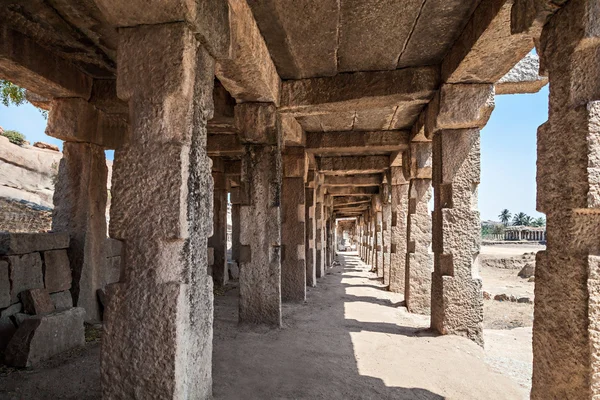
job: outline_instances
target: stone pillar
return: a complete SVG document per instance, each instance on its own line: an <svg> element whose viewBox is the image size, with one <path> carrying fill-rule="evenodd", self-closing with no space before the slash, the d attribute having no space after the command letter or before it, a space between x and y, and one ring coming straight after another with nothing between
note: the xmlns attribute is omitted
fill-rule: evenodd
<svg viewBox="0 0 600 400"><path fill-rule="evenodd" d="M304 301L306 297L306 284L307 278L305 258L306 254L305 245L305 214L306 210L305 195L306 155L303 147L286 147L283 156L282 212L282 252L281 273L282 301Z"/></svg>
<svg viewBox="0 0 600 400"><path fill-rule="evenodd" d="M385 188L383 197L382 212L382 239L383 267L383 284L389 287L390 283L391 253L391 222L392 214L390 196L390 185L386 182L383 187Z"/></svg>
<svg viewBox="0 0 600 400"><path fill-rule="evenodd" d="M408 198L407 235L407 248L404 292L407 308L411 312L429 315L431 302L431 280L434 261L430 249L432 238L432 221L429 206L431 194L432 160L432 147L430 142L411 143L409 148L404 154L404 160L403 165L404 175L411 178L409 186Z"/></svg>
<svg viewBox="0 0 600 400"><path fill-rule="evenodd" d="M212 193L211 162L206 153L206 121L212 117L213 103L214 62L185 22L119 29L118 96L129 101L131 132L130 141L116 152L113 173L110 236L123 241L122 274L120 283L108 286L101 363L103 398L151 398L174 399L187 397L201 399L212 398L211 364L212 360L213 284L207 273L207 238L212 230Z"/></svg>
<svg viewBox="0 0 600 400"><path fill-rule="evenodd" d="M281 326L281 196L282 174L281 148L282 138L281 121L273 104L259 103L244 103L236 106L235 111L236 124L244 146L244 154L242 159L240 225L240 297L239 314L240 322L267 324L277 326Z"/></svg>
<svg viewBox="0 0 600 400"><path fill-rule="evenodd" d="M465 336L483 346L483 301L481 281L478 276L478 260L481 238L480 218L477 209L477 189L480 179L479 129L487 122L494 106L494 87L490 84L445 84L429 106L436 113L433 125L433 178L434 192L433 234L434 268L432 280L431 327L442 334L455 334Z"/></svg>
<svg viewBox="0 0 600 400"><path fill-rule="evenodd" d="M383 264L384 260L383 251L383 221L382 200L380 195L376 195L378 196L373 196L373 206L375 210L375 226L374 249L374 263L373 265L379 278L383 278Z"/></svg>
<svg viewBox="0 0 600 400"><path fill-rule="evenodd" d="M106 285L105 271L107 267L104 251L107 230L106 217L107 193L107 166L103 147L90 143L65 142L63 146L63 157L60 162L59 171L54 193L54 206L52 222L52 230L56 232L69 232L70 242L68 252L72 275L72 290L73 304L86 310L85 321L96 322L101 320L97 291ZM63 118L61 114L69 108L66 104L62 107L57 107L50 112L49 126L56 128L61 124L58 120Z"/></svg>
<svg viewBox="0 0 600 400"><path fill-rule="evenodd" d="M306 286L315 287L317 283L316 268L316 251L315 240L316 234L315 205L315 170L308 170L307 181L305 185L305 231L306 282Z"/></svg>
<svg viewBox="0 0 600 400"><path fill-rule="evenodd" d="M334 248L334 240L335 222L333 214L333 197L327 195L325 199L325 203L326 227L326 246L327 250L326 267L331 268L333 264L334 256L335 253Z"/></svg>
<svg viewBox="0 0 600 400"><path fill-rule="evenodd" d="M599 10L597 1L580 0L569 2L548 19L543 30L539 46L542 67L547 71L551 88L549 98L549 120L538 129L537 144L538 153L537 170L537 210L547 215L547 249L537 253L535 284L535 317L533 329L533 373L531 399L600 399L600 260L598 238L600 227L600 128L600 59Z"/></svg>
<svg viewBox="0 0 600 400"><path fill-rule="evenodd" d="M481 280L477 278L477 261L480 245L480 225L477 207L477 186L479 182L479 130L475 129L439 131L435 133L433 143L433 181L435 190L433 224L434 269L432 287L431 321L432 327L442 334L461 334L482 345L483 303L481 287Z"/></svg>
<svg viewBox="0 0 600 400"><path fill-rule="evenodd" d="M326 257L325 252L326 250L324 244L325 233L324 206L324 187L320 185L321 176L317 174L316 187L315 193L316 199L315 219L316 223L316 262L315 266L316 270L316 277L319 278L325 276L325 259Z"/></svg>
<svg viewBox="0 0 600 400"><path fill-rule="evenodd" d="M240 198L240 187L233 187L230 193L231 209L232 231L232 261L236 262L239 268L240 250L240 205L241 207Z"/></svg>
<svg viewBox="0 0 600 400"><path fill-rule="evenodd" d="M401 167L392 167L390 172L391 174L391 223L390 246L391 253L390 266L389 290L398 293L404 293L405 285L405 271L407 264L407 228L408 206L408 191L409 187L408 183L405 179L403 171Z"/></svg>
<svg viewBox="0 0 600 400"><path fill-rule="evenodd" d="M213 159L212 175L214 188L213 195L213 231L208 240L208 246L212 248L213 262L211 273L214 285L218 286L222 286L226 284L228 280L227 247L227 182L223 160L219 156Z"/></svg>

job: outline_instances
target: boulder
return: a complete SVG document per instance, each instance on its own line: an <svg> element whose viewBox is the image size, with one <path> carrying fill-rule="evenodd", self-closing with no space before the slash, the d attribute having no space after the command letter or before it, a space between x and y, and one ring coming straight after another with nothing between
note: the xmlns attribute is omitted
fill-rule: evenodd
<svg viewBox="0 0 600 400"><path fill-rule="evenodd" d="M18 295L23 291L30 289L40 288L44 287L43 281L42 264L41 258L39 253L32 253L30 254L9 256L10 264L11 295L11 302L15 303L19 301Z"/></svg>
<svg viewBox="0 0 600 400"><path fill-rule="evenodd" d="M531 303L533 303L530 298L526 297L522 297L517 299L517 303L533 304Z"/></svg>
<svg viewBox="0 0 600 400"><path fill-rule="evenodd" d="M535 275L535 264L529 263L528 263L519 271L518 276L522 278L530 278Z"/></svg>
<svg viewBox="0 0 600 400"><path fill-rule="evenodd" d="M85 310L79 307L41 316L35 316L23 321L10 341L5 352L5 360L8 365L16 367L30 367L57 354L85 345L85 335L84 322Z"/></svg>
<svg viewBox="0 0 600 400"><path fill-rule="evenodd" d="M33 147L44 149L51 150L51 151L60 152L60 150L58 146L42 142L34 142Z"/></svg>
<svg viewBox="0 0 600 400"><path fill-rule="evenodd" d="M23 308L25 313L33 315L42 315L52 313L55 309L54 305L46 289L30 289L30 290L26 290L20 293L21 300L23 304Z"/></svg>
<svg viewBox="0 0 600 400"><path fill-rule="evenodd" d="M62 310L74 307L73 304L72 296L69 290L50 294L50 297L53 303L56 310Z"/></svg>
<svg viewBox="0 0 600 400"><path fill-rule="evenodd" d="M508 295L504 294L494 295L494 300L499 301L510 301L510 297Z"/></svg>
<svg viewBox="0 0 600 400"><path fill-rule="evenodd" d="M72 278L68 255L66 250L51 250L43 253L44 257L44 280L46 289L49 293L53 293L68 290L71 288Z"/></svg>

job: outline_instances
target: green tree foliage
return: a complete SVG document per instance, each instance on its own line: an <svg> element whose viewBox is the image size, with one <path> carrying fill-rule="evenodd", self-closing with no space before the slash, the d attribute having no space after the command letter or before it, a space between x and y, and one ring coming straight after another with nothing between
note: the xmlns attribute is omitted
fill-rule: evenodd
<svg viewBox="0 0 600 400"><path fill-rule="evenodd" d="M543 227L546 225L546 221L544 217L540 217L534 220L532 225L536 227Z"/></svg>
<svg viewBox="0 0 600 400"><path fill-rule="evenodd" d="M7 137L11 143L21 146L25 141L25 136L21 133L17 131L11 130L7 130L2 132L2 136Z"/></svg>
<svg viewBox="0 0 600 400"><path fill-rule="evenodd" d="M18 106L26 102L25 93L25 89L22 88L8 81L0 79L0 101L3 105L8 107L11 104Z"/></svg>
<svg viewBox="0 0 600 400"><path fill-rule="evenodd" d="M501 223L506 226L509 225L512 215L508 209L503 209L505 210L502 210L498 217Z"/></svg>
<svg viewBox="0 0 600 400"><path fill-rule="evenodd" d="M518 213L513 216L513 222L512 220L513 225L518 226L526 226L527 219L528 217L525 213L521 212Z"/></svg>

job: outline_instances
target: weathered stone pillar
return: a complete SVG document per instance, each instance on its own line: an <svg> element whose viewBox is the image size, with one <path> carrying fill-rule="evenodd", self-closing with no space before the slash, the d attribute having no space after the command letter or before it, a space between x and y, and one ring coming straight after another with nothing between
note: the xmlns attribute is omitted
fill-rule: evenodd
<svg viewBox="0 0 600 400"><path fill-rule="evenodd" d="M207 273L207 238L212 230L212 193L211 162L206 153L206 120L212 117L212 97L214 77L214 62L185 22L119 29L118 96L129 101L131 130L131 141L116 151L113 174L110 236L124 241L122 278L118 284L109 286L102 347L101 369L104 399L151 398L174 399L184 398L207 399L212 395L211 361L212 353L213 285Z"/></svg>
<svg viewBox="0 0 600 400"><path fill-rule="evenodd" d="M434 201L433 227L434 272L432 278L431 327L443 334L458 334L469 338L479 344L483 345L483 303L481 280L478 276L478 259L481 237L480 219L477 209L477 188L480 178L479 127L484 125L493 109L494 85L480 84L443 85L439 99L440 106L433 138L433 169Z"/></svg>
<svg viewBox="0 0 600 400"><path fill-rule="evenodd" d="M305 242L306 250L305 254L306 260L306 286L315 287L317 282L316 267L316 252L315 239L316 235L315 202L315 179L316 171L311 169L312 170L308 170L307 181L305 185Z"/></svg>
<svg viewBox="0 0 600 400"><path fill-rule="evenodd" d="M600 81L600 38L599 29L600 13L597 0L570 1L552 16L544 27L539 46L542 66L550 79L549 120L539 128L537 139L538 158L537 165L537 210L547 215L547 249L537 253L535 284L535 316L533 330L533 374L531 398L536 400L547 399L600 399L600 257L598 237L600 230Z"/></svg>
<svg viewBox="0 0 600 400"><path fill-rule="evenodd" d="M408 181L406 181L403 172L402 167L391 167L391 223L390 246L391 253L390 264L389 290L398 293L404 293L405 283L405 270L407 263L407 227L408 205Z"/></svg>
<svg viewBox="0 0 600 400"><path fill-rule="evenodd" d="M383 278L383 226L382 200L380 195L375 195L377 196L373 196L372 206L374 210L374 245L373 266L379 278Z"/></svg>
<svg viewBox="0 0 600 400"><path fill-rule="evenodd" d="M389 286L390 282L391 252L391 220L392 216L390 196L390 192L391 188L389 182L385 182L382 186L383 197L382 212L382 238L383 268L383 279L384 285Z"/></svg>
<svg viewBox="0 0 600 400"><path fill-rule="evenodd" d="M281 326L281 196L282 174L281 155L282 133L280 119L273 104L257 103L244 103L236 106L235 112L236 124L245 148L245 152L242 159L241 190L242 204L240 210L240 311L239 316L240 322L259 323Z"/></svg>
<svg viewBox="0 0 600 400"><path fill-rule="evenodd" d="M325 252L325 236L324 195L324 187L320 185L322 177L317 174L316 187L315 193L316 199L315 219L316 223L316 262L315 266L316 270L316 277L319 278L325 276L325 261L326 257Z"/></svg>
<svg viewBox="0 0 600 400"><path fill-rule="evenodd" d="M107 231L106 220L107 190L107 169L104 148L95 144L89 143L65 142L63 146L63 157L60 162L58 178L55 186L52 230L56 232L69 232L70 242L68 252L72 273L72 295L74 305L86 309L86 321L101 321L97 291L106 284L104 273L106 266L106 256L103 251ZM62 107L51 111L49 124L53 125L60 116L55 115L64 111Z"/></svg>
<svg viewBox="0 0 600 400"><path fill-rule="evenodd" d="M77 98L58 98L53 100L45 134L65 141L62 158L59 167L59 172L54 194L54 205L52 229L57 232L66 232L70 234L69 258L72 274L72 293L74 304L86 310L86 321L95 322L101 320L97 291L115 280L113 271L106 262L105 247L107 232L106 210L107 202L107 169L104 150L119 148L128 137L127 104L116 97L116 80L100 80L93 83L90 101ZM95 106L103 104L111 113L105 112Z"/></svg>
<svg viewBox="0 0 600 400"><path fill-rule="evenodd" d="M334 247L334 240L335 222L333 214L333 197L328 195L325 197L326 233L326 268L332 268L333 262L335 252Z"/></svg>
<svg viewBox="0 0 600 400"><path fill-rule="evenodd" d="M228 280L227 247L227 182L223 160L219 157L213 158L212 175L214 188L213 203L213 230L212 234L208 239L208 246L212 248L213 256L213 264L211 269L214 286L222 286L226 284Z"/></svg>
<svg viewBox="0 0 600 400"><path fill-rule="evenodd" d="M429 205L431 194L432 162L432 147L431 142L412 143L405 153L403 166L405 175L411 178L409 188L408 198L407 241L406 269L405 274L405 298L408 311L429 315L431 303L431 281L434 261L430 249L432 238L432 220Z"/></svg>
<svg viewBox="0 0 600 400"><path fill-rule="evenodd" d="M305 226L305 195L306 155L303 147L287 147L283 154L282 216L282 254L281 271L282 301L304 301L306 297L306 283L307 277L306 273Z"/></svg>

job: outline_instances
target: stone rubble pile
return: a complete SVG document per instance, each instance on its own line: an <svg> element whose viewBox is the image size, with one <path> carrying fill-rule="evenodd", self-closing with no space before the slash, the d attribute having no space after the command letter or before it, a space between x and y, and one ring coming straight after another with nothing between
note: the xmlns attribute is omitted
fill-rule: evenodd
<svg viewBox="0 0 600 400"><path fill-rule="evenodd" d="M4 362L9 365L19 367L28 367L59 353L85 344L84 327L85 310L81 308L74 308L70 291L72 283L72 277L67 250L70 238L68 234L58 233L29 234L24 233L0 233L0 352L4 352Z"/></svg>

